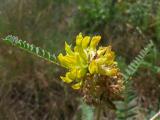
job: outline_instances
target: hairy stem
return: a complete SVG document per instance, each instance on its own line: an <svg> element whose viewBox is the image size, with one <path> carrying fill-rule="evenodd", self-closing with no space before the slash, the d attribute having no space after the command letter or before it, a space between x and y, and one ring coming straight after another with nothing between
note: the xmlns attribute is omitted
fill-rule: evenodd
<svg viewBox="0 0 160 120"><path fill-rule="evenodd" d="M160 117L160 111L154 115L150 120L154 120L158 117Z"/></svg>

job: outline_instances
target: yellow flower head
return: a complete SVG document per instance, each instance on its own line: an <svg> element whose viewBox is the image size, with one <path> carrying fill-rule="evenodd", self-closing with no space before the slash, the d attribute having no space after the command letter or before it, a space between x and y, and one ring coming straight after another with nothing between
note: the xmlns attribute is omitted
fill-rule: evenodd
<svg viewBox="0 0 160 120"><path fill-rule="evenodd" d="M92 74L97 74L109 76L114 76L117 74L118 70L118 69L116 66L116 62L114 61L115 55L113 51L111 51L111 46L103 47L101 47L97 50L96 48L101 39L101 36L93 36L92 38L89 36L85 36L83 37L81 33L76 37L76 45L72 51L71 46L66 43L65 42L65 47L66 55L59 54L58 58L62 66L68 69L69 70L66 74L65 77L61 77L62 80L67 83L71 83L73 89L80 89L81 85L82 86L84 79L87 74L94 75Z"/></svg>
<svg viewBox="0 0 160 120"><path fill-rule="evenodd" d="M76 37L76 43L75 47L71 50L71 46L66 43L65 42L65 47L66 55L59 54L58 58L62 66L69 70L68 71L65 76L60 78L65 82L71 84L72 88L75 89L81 89L82 94L84 99L88 104L92 104L96 105L108 101L109 106L113 109L115 109L115 107L113 103L112 104L112 100L122 100L121 93L124 88L122 76L118 67L117 66L117 62L115 62L115 53L111 50L111 46L103 47L99 47L97 50L97 46L101 39L101 36L93 36L92 38L89 36L85 36L83 37L81 33Z"/></svg>

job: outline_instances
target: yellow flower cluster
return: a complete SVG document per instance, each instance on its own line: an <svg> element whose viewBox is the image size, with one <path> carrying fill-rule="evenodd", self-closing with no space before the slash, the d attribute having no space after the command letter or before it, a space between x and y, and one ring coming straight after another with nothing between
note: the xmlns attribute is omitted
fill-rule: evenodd
<svg viewBox="0 0 160 120"><path fill-rule="evenodd" d="M65 77L61 77L62 80L67 83L71 83L73 89L80 89L82 85L86 75L91 74L89 75L94 75L94 74L107 76L109 77L116 76L118 72L117 64L114 60L115 58L115 54L112 50L111 52L111 46L103 47L99 47L98 51L96 48L101 39L101 36L93 36L92 38L89 36L85 36L83 37L81 33L76 37L76 45L72 51L71 46L66 43L65 42L65 47L66 55L63 55L61 52L58 56L59 62L60 60L61 65L69 70L66 74Z"/></svg>

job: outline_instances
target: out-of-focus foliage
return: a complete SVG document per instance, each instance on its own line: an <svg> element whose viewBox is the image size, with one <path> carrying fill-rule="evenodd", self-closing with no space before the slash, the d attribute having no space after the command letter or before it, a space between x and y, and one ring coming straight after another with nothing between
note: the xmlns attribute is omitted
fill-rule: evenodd
<svg viewBox="0 0 160 120"><path fill-rule="evenodd" d="M128 10L126 11L128 15L128 17L131 19L128 19L128 22L134 26L137 27L137 26L144 30L146 30L147 29L149 20L151 16L151 8L152 6L151 1L143 1L142 0L132 3L128 3Z"/></svg>
<svg viewBox="0 0 160 120"><path fill-rule="evenodd" d="M105 26L111 17L110 18L111 14L111 9L112 5L111 7L112 1L110 0L107 1L103 0L79 0L78 3L78 11L75 17L76 27L78 27L80 31L81 30L85 30L84 32L94 33L95 32L101 32L101 30L103 30Z"/></svg>
<svg viewBox="0 0 160 120"><path fill-rule="evenodd" d="M119 64L121 68L125 68L129 62L133 59L151 38L155 44L155 50L149 54L137 73L133 81L133 86L137 98L136 100L138 108L138 115L139 119L144 119L147 115L147 119L151 118L160 108L158 107L158 103L160 103L160 97L159 93L160 89L160 73L159 69L160 63L159 61L160 57L159 53L160 49L160 2L159 0L89 0L77 0L79 1L71 0L0 0L0 37L3 37L9 34L15 35L22 39L48 50L56 54L64 51L64 40L75 45L75 38L72 38L79 32L92 34L99 33L102 37L101 45L111 44L118 55ZM79 110L80 103L77 99L78 95L60 81L59 76L65 72L62 69L56 66L29 55L5 44L0 40L0 119L26 120L29 119L37 120L35 119L54 119L59 120L76 119L75 115ZM114 119L115 113L105 110L102 116L106 117L111 120Z"/></svg>
<svg viewBox="0 0 160 120"><path fill-rule="evenodd" d="M67 16L68 12L64 13L65 12L64 5L68 5L67 7L69 8L68 2L63 2L51 0L44 0L46 1L40 0L1 0L0 2L4 4L1 4L2 7L0 8L1 12L0 20L1 19L0 25L2 26L0 29L2 34L9 34L11 33L16 35L38 45L44 45L46 46L55 52L57 52L58 48L59 45L63 44L63 39L66 39L68 35L70 31L66 31L64 27L67 23L67 19L62 19ZM63 35L62 37L61 32L65 34ZM64 37L66 34L67 36L65 37Z"/></svg>

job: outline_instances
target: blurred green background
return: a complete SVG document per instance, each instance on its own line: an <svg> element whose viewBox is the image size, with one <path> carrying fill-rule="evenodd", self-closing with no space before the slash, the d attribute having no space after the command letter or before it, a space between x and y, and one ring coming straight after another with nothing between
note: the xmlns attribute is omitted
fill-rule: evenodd
<svg viewBox="0 0 160 120"><path fill-rule="evenodd" d="M158 0L80 0L0 0L0 37L3 38L7 35L11 34L17 36L21 39L34 44L48 50L56 55L60 52L64 52L64 42L66 41L74 45L76 35L80 32L87 35L93 35L100 34L102 37L101 45L111 44L117 55L117 59L123 72L124 67L133 59L151 38L155 44L157 46L147 58L147 62L150 66L143 65L133 79L134 81L134 89L137 94L137 101L138 111L137 120L143 120L146 116L149 117L153 113L160 109L158 105L160 102L160 71L156 69L160 64L160 52L160 1ZM6 45L1 39L0 44L0 120L73 120L78 119L81 103L79 99L80 95L78 94L60 80L59 76L64 74L65 70L53 64L49 63L16 48ZM103 115L104 119L113 120L116 118L114 112L107 112L107 116Z"/></svg>

